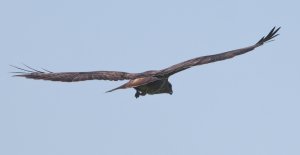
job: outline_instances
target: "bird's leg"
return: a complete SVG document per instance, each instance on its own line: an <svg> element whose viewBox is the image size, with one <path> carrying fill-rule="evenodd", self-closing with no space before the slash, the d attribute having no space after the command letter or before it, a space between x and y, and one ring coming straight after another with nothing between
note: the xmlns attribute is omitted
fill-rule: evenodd
<svg viewBox="0 0 300 155"><path fill-rule="evenodd" d="M140 92L137 90L136 89L135 97L138 98L140 96Z"/></svg>
<svg viewBox="0 0 300 155"><path fill-rule="evenodd" d="M145 91L143 91L138 88L133 88L136 90L135 97L138 98L140 96L144 96L148 93Z"/></svg>
<svg viewBox="0 0 300 155"><path fill-rule="evenodd" d="M144 92L136 90L135 97L138 98L140 96L145 96L146 94L146 92Z"/></svg>

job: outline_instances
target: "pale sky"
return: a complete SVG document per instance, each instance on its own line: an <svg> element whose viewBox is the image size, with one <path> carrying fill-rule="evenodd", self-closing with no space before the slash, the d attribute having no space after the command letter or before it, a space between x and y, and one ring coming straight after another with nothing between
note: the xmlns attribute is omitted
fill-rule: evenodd
<svg viewBox="0 0 300 155"><path fill-rule="evenodd" d="M259 0L243 1L234 0L222 1L172 0L166 1L158 0L144 1L132 0L90 1L53 0L49 1L27 0L0 1L0 48L1 54L0 68L1 88L0 109L0 155L7 155L145 155L300 155L300 93L300 60L299 42L300 30L300 2L295 0L275 1L268 0L264 1ZM250 53L228 60L193 68L177 74L170 78L174 92L172 96L168 94L147 96L135 100L133 89L122 90L111 93L103 93L126 82L90 81L75 83L68 83L12 78L10 72L15 70L9 66L26 64L36 68L45 68L55 72L72 71L114 70L118 71L137 72L153 69L160 69L194 57L223 52L253 44L270 31L273 26L281 26L280 35L276 40L261 47Z"/></svg>

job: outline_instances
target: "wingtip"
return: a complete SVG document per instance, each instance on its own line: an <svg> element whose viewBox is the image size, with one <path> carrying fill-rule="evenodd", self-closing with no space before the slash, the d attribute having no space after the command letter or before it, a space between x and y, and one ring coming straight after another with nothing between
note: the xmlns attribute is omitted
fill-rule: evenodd
<svg viewBox="0 0 300 155"><path fill-rule="evenodd" d="M25 77L26 78L27 77L26 74L22 73L14 73L15 75L10 76L13 77Z"/></svg>
<svg viewBox="0 0 300 155"><path fill-rule="evenodd" d="M282 28L280 27L277 28L275 25L268 34L260 39L256 44L257 47L263 45L265 43L269 42L274 38L278 36L279 34L276 33Z"/></svg>

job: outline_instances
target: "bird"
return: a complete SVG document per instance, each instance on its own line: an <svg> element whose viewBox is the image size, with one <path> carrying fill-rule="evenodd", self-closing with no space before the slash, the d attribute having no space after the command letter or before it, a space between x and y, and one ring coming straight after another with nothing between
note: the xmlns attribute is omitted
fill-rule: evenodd
<svg viewBox="0 0 300 155"><path fill-rule="evenodd" d="M197 57L177 64L171 66L160 70L151 70L139 73L132 73L120 71L100 71L78 72L52 72L46 69L40 70L35 69L24 64L25 68L23 68L11 65L13 67L19 70L18 72L13 72L15 77L23 77L31 79L42 80L56 81L67 82L74 82L90 80L108 80L113 81L124 80L128 80L128 82L106 92L112 92L116 90L132 88L135 89L135 97L137 98L141 96L149 95L162 94L168 94L172 95L173 93L172 85L169 81L169 77L179 72L183 71L192 67L206 64L224 60L232 58L236 56L244 54L253 50L258 47L262 46L266 43L273 41L273 39L279 35L277 32L282 28L274 26L271 30L266 36L264 36L254 44L250 46L216 54Z"/></svg>

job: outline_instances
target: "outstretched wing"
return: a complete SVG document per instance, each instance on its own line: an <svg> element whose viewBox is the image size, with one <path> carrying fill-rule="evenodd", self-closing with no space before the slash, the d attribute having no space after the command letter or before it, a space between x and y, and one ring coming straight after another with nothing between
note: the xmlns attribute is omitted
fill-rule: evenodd
<svg viewBox="0 0 300 155"><path fill-rule="evenodd" d="M255 44L251 46L230 51L218 54L199 57L189 60L183 62L172 66L162 70L156 71L148 71L141 73L132 73L113 71L103 71L81 72L66 72L56 73L45 70L43 71L36 70L30 67L25 65L28 69L25 69L14 66L11 66L23 71L21 72L14 72L19 74L14 76L16 76L34 79L38 79L54 81L70 82L90 80L114 80L112 81L121 80L128 80L140 78L145 77L168 77L176 73L184 70L194 66L210 63L227 59L232 58L235 56L243 54L248 52L262 45L267 42L272 41L272 39L279 35L277 33L281 27L278 28L274 27L267 36L263 37Z"/></svg>
<svg viewBox="0 0 300 155"><path fill-rule="evenodd" d="M101 71L81 72L65 72L55 73L47 70L41 71L37 70L25 65L28 69L20 68L21 67L11 66L18 69L22 71L23 72L13 72L18 74L13 76L15 76L28 78L33 79L37 79L54 81L69 82L83 81L90 80L109 80L113 81L122 80L134 79L137 77L141 76L141 73L132 73L113 71Z"/></svg>
<svg viewBox="0 0 300 155"><path fill-rule="evenodd" d="M205 56L199 57L185 61L181 63L179 63L165 69L159 71L155 76L160 77L168 77L176 73L184 70L194 66L210 63L223 60L232 58L238 55L240 55L248 52L251 51L267 42L272 41L272 39L279 35L279 34L276 33L279 31L280 27L278 28L274 27L269 33L268 35L263 37L255 44L254 45L243 48L238 49L218 54Z"/></svg>

